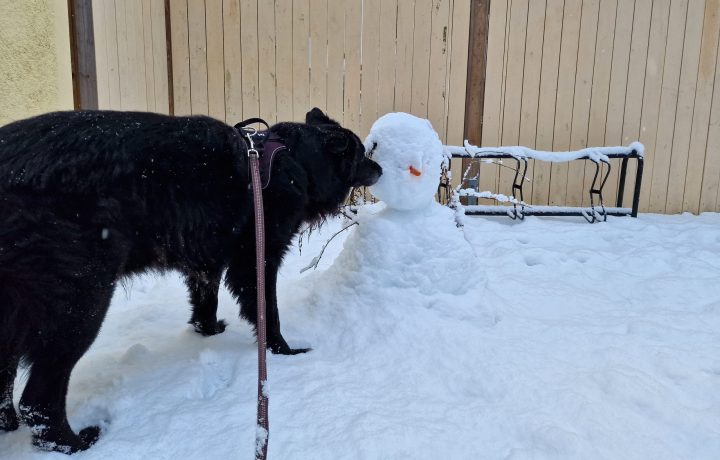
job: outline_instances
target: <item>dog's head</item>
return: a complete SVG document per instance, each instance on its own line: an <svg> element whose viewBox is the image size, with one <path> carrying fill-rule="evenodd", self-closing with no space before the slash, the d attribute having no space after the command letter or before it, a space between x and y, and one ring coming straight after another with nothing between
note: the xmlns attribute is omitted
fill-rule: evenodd
<svg viewBox="0 0 720 460"><path fill-rule="evenodd" d="M348 190L352 187L369 186L375 184L382 174L382 169L376 162L368 158L361 140L351 131L343 127L338 123L330 118L318 108L314 108L306 114L306 124L319 130L321 134L324 160L329 162L336 176Z"/></svg>

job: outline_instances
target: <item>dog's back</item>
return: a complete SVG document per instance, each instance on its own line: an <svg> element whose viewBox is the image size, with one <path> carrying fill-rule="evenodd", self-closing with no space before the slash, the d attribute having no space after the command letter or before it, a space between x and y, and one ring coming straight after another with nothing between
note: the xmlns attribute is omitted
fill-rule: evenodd
<svg viewBox="0 0 720 460"><path fill-rule="evenodd" d="M244 171L243 156L237 154L237 142L233 129L221 122L208 117L177 117L141 112L80 111L76 112L56 112L13 123L0 128L0 189L10 190L20 188L43 192L73 194L102 194L113 195L117 192L139 192L140 190L117 190L122 187L167 186L201 188L224 178L229 180L235 170Z"/></svg>
<svg viewBox="0 0 720 460"><path fill-rule="evenodd" d="M0 127L0 193L55 199L50 207L60 217L82 221L84 228L107 229L111 237L123 236L131 241L127 267L129 273L151 268L171 268L173 263L188 259L187 254L173 254L188 247L182 243L192 239L202 240L208 233L227 232L244 221L242 210L249 197L246 161L233 128L208 116L176 117L140 112L83 111L52 113Z"/></svg>

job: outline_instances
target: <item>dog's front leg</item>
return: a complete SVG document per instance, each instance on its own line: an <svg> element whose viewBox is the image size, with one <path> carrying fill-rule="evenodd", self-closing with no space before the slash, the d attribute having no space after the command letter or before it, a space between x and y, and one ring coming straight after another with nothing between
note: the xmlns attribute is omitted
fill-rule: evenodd
<svg viewBox="0 0 720 460"><path fill-rule="evenodd" d="M185 273L186 281L193 310L189 323L194 326L195 331L205 336L209 336L224 332L226 325L225 320L217 320L216 316L218 300L218 293L221 276L221 270L213 270L211 271L193 271Z"/></svg>
<svg viewBox="0 0 720 460"><path fill-rule="evenodd" d="M278 264L273 262L273 257L268 257L266 267L266 302L267 336L268 348L275 354L293 355L308 352L309 348L292 349L282 336L277 305L276 288ZM231 264L226 275L227 286L237 298L241 306L240 315L252 324L255 329L257 325L257 305L256 274L255 264Z"/></svg>
<svg viewBox="0 0 720 460"><path fill-rule="evenodd" d="M267 334L268 346L274 354L280 354L291 355L305 353L311 350L310 348L300 348L294 349L289 347L282 335L280 326L279 313L277 305L277 275L279 268L279 260L277 263L273 260L268 260L266 268L266 297L267 319Z"/></svg>

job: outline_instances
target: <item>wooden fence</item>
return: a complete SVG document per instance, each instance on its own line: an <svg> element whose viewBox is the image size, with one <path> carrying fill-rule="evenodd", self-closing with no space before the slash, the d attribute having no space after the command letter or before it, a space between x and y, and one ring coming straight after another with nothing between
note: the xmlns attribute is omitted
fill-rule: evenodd
<svg viewBox="0 0 720 460"><path fill-rule="evenodd" d="M555 151L642 141L648 147L640 211L667 212L720 210L720 82L716 82L720 28L720 0L92 0L97 69L98 103L101 108L149 110L179 114L206 114L231 122L258 115L269 120L300 120L309 107L318 106L363 137L376 117L391 111L404 111L428 118L446 143L460 145L464 136L482 137L482 145L520 145ZM551 164L536 162L530 170L532 204L586 205L591 166L580 162ZM471 80L472 93L466 94L469 42L485 51L471 50L470 56L481 58L484 78L484 101L480 98L481 124L465 123L466 101L477 103L477 78ZM508 169L485 164L481 167L480 188L508 193L512 176ZM608 200L618 187L618 167L614 168L606 193Z"/></svg>
<svg viewBox="0 0 720 460"><path fill-rule="evenodd" d="M379 116L390 111L407 111L430 120L445 142L461 143L463 137L470 0L169 0L166 13L164 0L94 0L93 13L97 55L99 108L154 110L179 114L207 114L231 123L259 115L269 121L302 119L309 108L319 106L362 137Z"/></svg>
<svg viewBox="0 0 720 460"><path fill-rule="evenodd" d="M487 146L520 144L540 149L560 151L591 146L627 144L638 139L646 145L647 150L640 211L676 213L682 211L720 211L720 82L715 79L720 62L717 58L720 27L720 0L492 0L490 4L487 72L482 143ZM534 166L532 177L532 202L538 204L586 204L590 168L581 162L551 165L537 162ZM482 171L481 188L508 190L510 178L506 171L489 166ZM610 192L617 188L618 176L616 167L609 184Z"/></svg>

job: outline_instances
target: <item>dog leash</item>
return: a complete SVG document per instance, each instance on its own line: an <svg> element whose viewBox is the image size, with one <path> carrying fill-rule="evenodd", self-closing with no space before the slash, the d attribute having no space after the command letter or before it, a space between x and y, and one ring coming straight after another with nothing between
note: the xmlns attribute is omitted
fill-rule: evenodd
<svg viewBox="0 0 720 460"><path fill-rule="evenodd" d="M257 132L252 129L248 130L245 125L255 122L264 122L258 119L251 119L238 124L248 142L248 157L252 182L255 217L257 297L257 317L256 326L258 350L258 385L257 408L257 421L255 445L255 460L265 460L267 456L267 450L269 434L268 406L269 402L265 388L267 377L266 354L267 345L266 326L265 268L265 246L264 217L261 180L260 175L260 155L254 144L252 136Z"/></svg>

